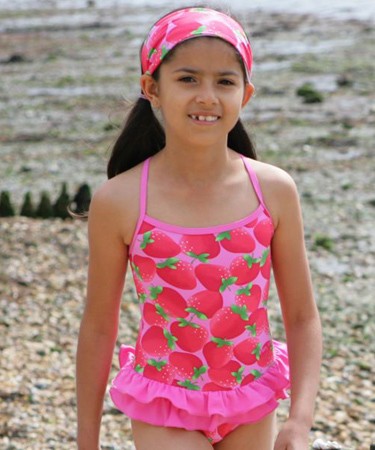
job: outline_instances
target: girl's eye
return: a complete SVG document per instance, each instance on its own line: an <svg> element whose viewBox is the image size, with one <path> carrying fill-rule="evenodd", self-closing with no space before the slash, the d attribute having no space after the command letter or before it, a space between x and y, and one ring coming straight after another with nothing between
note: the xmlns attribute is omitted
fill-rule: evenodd
<svg viewBox="0 0 375 450"><path fill-rule="evenodd" d="M195 81L196 80L192 77L190 76L186 76L181 78L178 80L184 83L191 83Z"/></svg>
<svg viewBox="0 0 375 450"><path fill-rule="evenodd" d="M221 81L220 79L220 84L221 84L229 86L234 85L234 82L232 80L226 79L222 79Z"/></svg>

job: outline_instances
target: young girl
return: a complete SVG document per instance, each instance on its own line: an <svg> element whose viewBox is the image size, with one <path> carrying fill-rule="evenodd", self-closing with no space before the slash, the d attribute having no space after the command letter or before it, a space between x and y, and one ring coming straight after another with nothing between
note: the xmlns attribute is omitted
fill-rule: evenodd
<svg viewBox="0 0 375 450"><path fill-rule="evenodd" d="M132 431L137 450L306 450L318 383L321 353L320 323L313 296L304 244L301 213L295 184L284 171L256 160L254 148L239 119L240 111L249 101L254 91L251 81L252 55L250 44L242 28L233 18L212 9L193 7L174 11L160 19L151 29L141 49L142 74L140 81L142 91L113 150L108 166L108 180L95 193L89 212L89 234L90 252L87 301L80 332L77 358L78 446L80 450L98 450L102 406L118 329L119 311L128 259L132 270L142 313L136 347L123 346L120 351L120 371L112 383L110 394L115 406L132 419ZM286 332L288 353L285 345L271 339L267 313L267 305L271 265L275 276ZM291 404L289 418L275 437L275 409L291 387ZM162 117L162 126L154 114L155 109Z"/></svg>

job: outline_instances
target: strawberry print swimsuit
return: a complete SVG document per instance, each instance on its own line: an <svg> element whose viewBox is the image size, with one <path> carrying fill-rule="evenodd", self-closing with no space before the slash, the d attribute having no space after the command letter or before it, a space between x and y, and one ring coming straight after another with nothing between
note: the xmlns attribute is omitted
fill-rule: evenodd
<svg viewBox="0 0 375 450"><path fill-rule="evenodd" d="M259 201L257 209L245 218L226 224L200 228L190 228L168 224L146 215L147 187L150 158L143 163L140 191L140 214L129 252L129 259L137 292L141 314L139 332L135 348L128 346L121 346L119 358L121 369L111 384L110 395L116 407L131 418L160 426L167 426L202 431L213 445L239 425L259 421L278 407L278 400L287 397L286 390L289 386L289 370L286 345L272 339L268 322L267 305L271 267L271 242L274 230L272 221L265 205L258 180L248 160L241 157Z"/></svg>

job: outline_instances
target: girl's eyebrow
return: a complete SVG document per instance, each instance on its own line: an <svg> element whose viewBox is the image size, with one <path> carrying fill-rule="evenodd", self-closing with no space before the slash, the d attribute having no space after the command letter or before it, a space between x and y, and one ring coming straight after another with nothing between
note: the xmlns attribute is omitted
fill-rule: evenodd
<svg viewBox="0 0 375 450"><path fill-rule="evenodd" d="M182 67L173 71L173 73L184 72L184 73L197 74L202 73L202 71L188 67ZM218 70L217 75L222 76L232 76L239 77L240 75L241 74L235 71L226 70L224 71L219 71Z"/></svg>

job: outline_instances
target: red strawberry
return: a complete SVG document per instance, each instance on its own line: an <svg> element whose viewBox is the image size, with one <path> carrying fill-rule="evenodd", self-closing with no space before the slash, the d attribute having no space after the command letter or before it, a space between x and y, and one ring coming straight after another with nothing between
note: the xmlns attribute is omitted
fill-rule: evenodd
<svg viewBox="0 0 375 450"><path fill-rule="evenodd" d="M249 374L244 377L241 383L241 386L245 386L245 385L249 384L258 378L263 374L257 370L251 370Z"/></svg>
<svg viewBox="0 0 375 450"><path fill-rule="evenodd" d="M168 317L164 309L158 304L155 305L151 303L145 303L143 309L143 316L146 322L150 325L157 325L163 327L168 323Z"/></svg>
<svg viewBox="0 0 375 450"><path fill-rule="evenodd" d="M257 218L253 220L248 224L244 226L247 228L254 228L254 227L257 223L258 219Z"/></svg>
<svg viewBox="0 0 375 450"><path fill-rule="evenodd" d="M149 359L145 368L144 367L143 375L148 378L167 384L171 384L174 378L175 374L175 368L163 360L159 361L154 359Z"/></svg>
<svg viewBox="0 0 375 450"><path fill-rule="evenodd" d="M223 438L231 432L236 426L236 425L229 423L224 423L220 425L219 425L217 429L218 434Z"/></svg>
<svg viewBox="0 0 375 450"><path fill-rule="evenodd" d="M230 272L231 276L236 278L235 285L241 285L246 284L253 281L258 276L260 269L260 264L259 266L260 258L255 258L247 254L243 255L238 257L233 260L230 265Z"/></svg>
<svg viewBox="0 0 375 450"><path fill-rule="evenodd" d="M201 262L207 262L207 260L216 257L220 252L220 245L215 241L215 236L211 234L205 235L184 235L180 241L181 250L186 254L194 259L197 259Z"/></svg>
<svg viewBox="0 0 375 450"><path fill-rule="evenodd" d="M169 362L176 368L176 372L181 376L185 378L193 379L198 379L201 375L207 371L207 367L203 365L201 360L196 356L192 354L181 352L172 352L169 356Z"/></svg>
<svg viewBox="0 0 375 450"><path fill-rule="evenodd" d="M198 316L200 316L198 313L202 314L206 317L199 317L202 318L211 318L217 310L223 306L223 300L222 296L219 292L209 291L203 291L196 293L187 300L188 308L185 310Z"/></svg>
<svg viewBox="0 0 375 450"><path fill-rule="evenodd" d="M177 317L184 317L188 316L188 312L186 310L187 304L183 297L175 290L167 287L159 286L154 286L150 288L150 298L162 307L168 316Z"/></svg>
<svg viewBox="0 0 375 450"><path fill-rule="evenodd" d="M205 328L200 325L188 321L184 319L178 319L178 321L172 323L170 328L171 332L176 340L177 345L183 350L190 352L195 352L201 349L208 340L208 332Z"/></svg>
<svg viewBox="0 0 375 450"><path fill-rule="evenodd" d="M274 229L272 221L269 217L259 222L254 229L254 233L256 238L261 245L265 246L269 246L271 239L273 235Z"/></svg>
<svg viewBox="0 0 375 450"><path fill-rule="evenodd" d="M202 391L228 391L232 389L230 388L224 387L217 384L213 382L210 382L203 385Z"/></svg>
<svg viewBox="0 0 375 450"><path fill-rule="evenodd" d="M233 388L237 386L241 383L242 379L242 374L244 369L237 361L231 360L223 367L218 369L214 369L210 368L208 372L209 377L212 381L220 386L226 387Z"/></svg>
<svg viewBox="0 0 375 450"><path fill-rule="evenodd" d="M268 332L269 330L269 324L268 319L267 312L266 308L259 308L251 314L246 327L247 330L250 331L253 336L258 336L263 332Z"/></svg>
<svg viewBox="0 0 375 450"><path fill-rule="evenodd" d="M180 253L181 250L179 245L163 232L156 230L152 230L154 231L149 231L143 234L143 239L139 247L144 251L144 253L150 256L162 258L172 257Z"/></svg>
<svg viewBox="0 0 375 450"><path fill-rule="evenodd" d="M255 247L255 242L252 236L248 232L246 228L242 227L230 231L226 231L221 233L217 235L216 240L227 250L234 253L241 253L246 252L248 253L253 251Z"/></svg>
<svg viewBox="0 0 375 450"><path fill-rule="evenodd" d="M236 345L233 350L234 355L238 360L247 365L254 364L260 358L261 344L258 339L254 338L248 338Z"/></svg>
<svg viewBox="0 0 375 450"><path fill-rule="evenodd" d="M141 340L141 345L144 351L150 355L158 357L164 356L168 354L175 348L175 344L176 338L169 333L168 330L162 328L158 326L151 326L144 334Z"/></svg>
<svg viewBox="0 0 375 450"><path fill-rule="evenodd" d="M149 231L155 228L154 226L146 222L142 222L142 224L139 230L138 234L144 234L144 233Z"/></svg>
<svg viewBox="0 0 375 450"><path fill-rule="evenodd" d="M169 258L164 261L156 265L157 269L157 273L163 280L172 285L181 289L194 289L197 283L192 266L188 263L177 258Z"/></svg>
<svg viewBox="0 0 375 450"><path fill-rule="evenodd" d="M210 342L207 343L203 348L203 353L209 366L216 369L222 367L226 364L232 359L233 355L233 345L231 341L226 340L218 338L212 337Z"/></svg>
<svg viewBox="0 0 375 450"><path fill-rule="evenodd" d="M136 276L134 277L133 277L135 288L136 286L136 291L138 295L138 298L141 303L143 303L145 302L147 298L147 294L144 286L141 280Z"/></svg>
<svg viewBox="0 0 375 450"><path fill-rule="evenodd" d="M273 345L272 341L268 341L263 345L259 361L258 362L259 366L264 367L269 365L273 362L274 358L273 349Z"/></svg>
<svg viewBox="0 0 375 450"><path fill-rule="evenodd" d="M271 263L270 249L268 249L264 251L261 259L260 262L261 271L262 275L265 279L269 279L270 277Z"/></svg>
<svg viewBox="0 0 375 450"><path fill-rule="evenodd" d="M210 325L211 332L213 336L224 339L230 339L240 335L246 330L245 326L248 325L248 314L246 306L231 305L231 306L224 307L217 311L211 320Z"/></svg>
<svg viewBox="0 0 375 450"><path fill-rule="evenodd" d="M212 291L216 291L223 292L231 285L237 281L237 278L232 276L229 271L226 267L220 265L208 264L200 264L195 268L195 272L196 276L203 286L207 289Z"/></svg>
<svg viewBox="0 0 375 450"><path fill-rule="evenodd" d="M241 306L245 305L249 312L253 312L258 308L260 301L262 293L260 286L250 283L242 288L236 291L235 303Z"/></svg>
<svg viewBox="0 0 375 450"><path fill-rule="evenodd" d="M143 281L149 282L154 278L156 271L156 265L154 261L150 258L137 255L136 254L132 260L132 266L134 271L139 278Z"/></svg>

